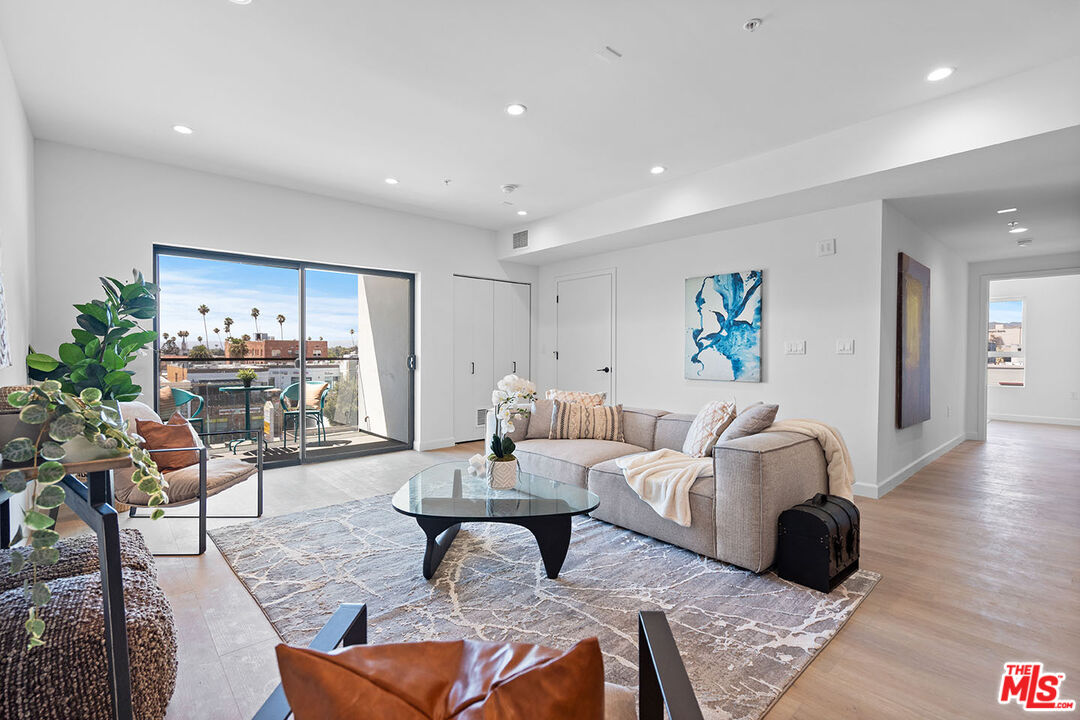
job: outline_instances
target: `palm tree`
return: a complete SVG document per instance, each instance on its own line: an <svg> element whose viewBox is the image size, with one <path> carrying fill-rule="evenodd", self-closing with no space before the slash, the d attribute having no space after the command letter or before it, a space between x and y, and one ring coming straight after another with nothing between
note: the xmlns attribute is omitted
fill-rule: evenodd
<svg viewBox="0 0 1080 720"><path fill-rule="evenodd" d="M210 308L205 304L200 304L196 310L202 315L204 326L204 334L207 338L209 334L207 327L207 322L206 317L210 310Z"/></svg>
<svg viewBox="0 0 1080 720"><path fill-rule="evenodd" d="M354 345L353 341L353 337L355 333L355 329L351 328L349 329L350 339L350 345Z"/></svg>
<svg viewBox="0 0 1080 720"><path fill-rule="evenodd" d="M235 322L231 317L225 317L223 322L226 335L227 338L231 336L230 331Z"/></svg>
<svg viewBox="0 0 1080 720"><path fill-rule="evenodd" d="M190 335L189 331L183 330L177 332L177 336L181 338L181 350L186 352L187 348L186 343L186 338Z"/></svg>
<svg viewBox="0 0 1080 720"><path fill-rule="evenodd" d="M217 327L216 326L213 330L214 334L218 337L219 342L219 346L221 346L223 350L225 348L223 347L220 335L221 329Z"/></svg>
<svg viewBox="0 0 1080 720"><path fill-rule="evenodd" d="M197 340L198 344L202 344L203 342L203 337L201 336L197 336Z"/></svg>
<svg viewBox="0 0 1080 720"><path fill-rule="evenodd" d="M283 314L279 314L276 316L276 320L279 325L280 331L280 339L284 340L283 339L283 324L286 320L286 318Z"/></svg>
<svg viewBox="0 0 1080 720"><path fill-rule="evenodd" d="M257 321L260 314L260 310L256 307L252 307L250 314L254 321L256 336L259 332L258 325Z"/></svg>

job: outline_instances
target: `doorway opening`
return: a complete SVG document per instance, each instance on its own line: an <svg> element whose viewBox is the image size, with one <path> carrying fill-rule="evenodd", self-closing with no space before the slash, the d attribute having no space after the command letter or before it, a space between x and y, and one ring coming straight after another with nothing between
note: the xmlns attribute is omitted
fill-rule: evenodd
<svg viewBox="0 0 1080 720"><path fill-rule="evenodd" d="M1006 442L1020 431L1031 432L1033 428L1020 428L1015 424L1073 426L1080 426L1080 336L1076 332L1076 310L1080 305L1080 273L1060 274L988 279L986 305L986 330L985 397L986 439L990 442Z"/></svg>

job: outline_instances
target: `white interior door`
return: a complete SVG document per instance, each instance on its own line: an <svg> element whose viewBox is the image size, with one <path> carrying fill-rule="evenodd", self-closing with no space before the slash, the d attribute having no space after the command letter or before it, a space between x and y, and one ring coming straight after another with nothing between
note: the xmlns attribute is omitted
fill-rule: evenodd
<svg viewBox="0 0 1080 720"><path fill-rule="evenodd" d="M496 381L506 375L512 373L524 378L530 378L530 337L531 327L530 294L531 286L524 284L495 281L494 286L494 377Z"/></svg>
<svg viewBox="0 0 1080 720"><path fill-rule="evenodd" d="M493 387L494 321L493 312L494 292L494 281L454 276L454 441L461 442L482 439L485 429L486 411L490 406L490 397Z"/></svg>
<svg viewBox="0 0 1080 720"><path fill-rule="evenodd" d="M613 277L609 272L592 276L558 280L556 312L557 335L556 342L556 382L559 389L607 393L608 402L614 402L614 354Z"/></svg>

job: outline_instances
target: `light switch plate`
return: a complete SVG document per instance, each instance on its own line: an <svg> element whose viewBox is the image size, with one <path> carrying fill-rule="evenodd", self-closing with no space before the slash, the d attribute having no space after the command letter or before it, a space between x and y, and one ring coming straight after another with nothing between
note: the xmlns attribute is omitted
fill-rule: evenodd
<svg viewBox="0 0 1080 720"><path fill-rule="evenodd" d="M854 354L854 339L838 339L836 343L836 354L845 354L850 355Z"/></svg>
<svg viewBox="0 0 1080 720"><path fill-rule="evenodd" d="M806 355L806 340L800 340L798 341L785 341L784 346L785 354L790 355Z"/></svg>
<svg viewBox="0 0 1080 720"><path fill-rule="evenodd" d="M834 237L829 239L821 240L817 241L817 256L822 257L836 254L836 242Z"/></svg>

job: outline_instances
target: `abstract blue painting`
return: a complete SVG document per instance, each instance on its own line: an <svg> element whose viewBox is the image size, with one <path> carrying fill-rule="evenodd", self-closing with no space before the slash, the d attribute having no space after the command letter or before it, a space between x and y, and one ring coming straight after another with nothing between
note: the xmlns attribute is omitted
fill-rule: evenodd
<svg viewBox="0 0 1080 720"><path fill-rule="evenodd" d="M761 382L761 319L763 274L761 269L691 278L685 280L685 343L684 370L686 379L721 380L748 382Z"/></svg>

